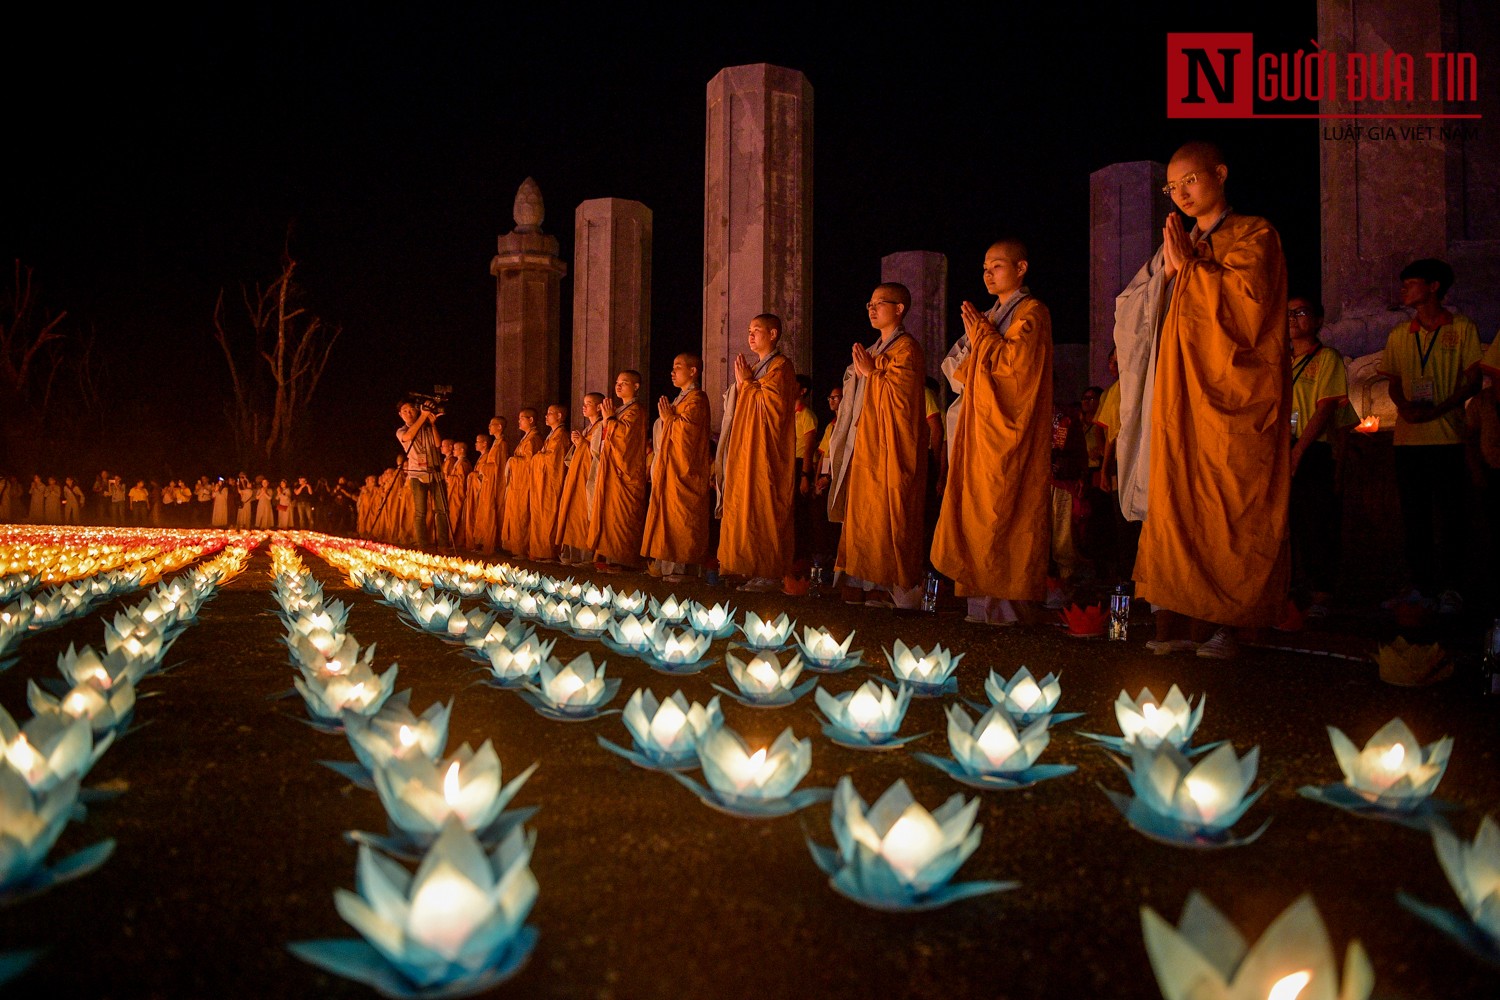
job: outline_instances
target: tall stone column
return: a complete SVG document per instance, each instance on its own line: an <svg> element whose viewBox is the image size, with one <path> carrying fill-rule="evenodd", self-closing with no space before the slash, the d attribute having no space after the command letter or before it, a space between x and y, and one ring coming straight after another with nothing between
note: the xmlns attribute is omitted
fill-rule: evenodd
<svg viewBox="0 0 1500 1000"><path fill-rule="evenodd" d="M1087 384L1107 385L1110 380L1106 363L1113 344L1115 299L1160 243L1163 223L1172 206L1161 190L1165 182L1165 164L1152 161L1135 161L1112 164L1090 174L1090 298Z"/></svg>
<svg viewBox="0 0 1500 1000"><path fill-rule="evenodd" d="M927 375L936 378L942 388L946 389L941 371L941 363L948 349L947 322L947 295L948 261L944 254L926 251L906 251L883 256L881 260L881 283L901 283L912 293L912 305L903 322L905 329L921 344L926 356Z"/></svg>
<svg viewBox="0 0 1500 1000"><path fill-rule="evenodd" d="M801 72L760 63L723 69L707 85L705 179L703 356L705 365L703 386L713 404L716 421L722 393L732 378L733 356L746 351L745 334L751 317L769 311L782 317L784 349L802 374L811 371L813 121L813 90Z"/></svg>
<svg viewBox="0 0 1500 1000"><path fill-rule="evenodd" d="M544 408L556 400L559 389L560 283L568 268L558 257L559 243L555 237L543 234L540 227L545 215L541 193L535 181L528 177L520 186L514 204L515 229L497 238L497 254L491 262L490 273L497 279L495 390L495 414L505 415L514 429L516 413L525 406Z"/></svg>
<svg viewBox="0 0 1500 1000"><path fill-rule="evenodd" d="M1353 0L1319 0L1318 39L1323 48L1337 52L1381 53L1389 50L1417 54L1415 101L1348 102L1346 88L1334 88L1318 105L1324 115L1400 113L1440 115L1449 110L1483 113L1486 121L1331 119L1320 124L1322 298L1328 314L1322 340L1355 357L1381 351L1390 330L1408 314L1399 308L1399 271L1414 258L1441 257L1453 264L1458 278L1446 304L1474 319L1486 338L1500 321L1500 136L1490 120L1500 111L1496 88L1481 81L1479 104L1450 109L1431 98L1423 52L1464 51L1480 53L1481 67L1500 41L1500 29L1491 6L1478 0L1412 0L1399 4L1358 3ZM1420 138L1402 138L1402 127L1431 129Z"/></svg>
<svg viewBox="0 0 1500 1000"><path fill-rule="evenodd" d="M570 403L576 413L584 394L593 390L610 394L615 374L628 368L642 372L641 400L653 399L649 392L652 243L652 211L643 204L629 200L604 198L585 201L575 211L572 378Z"/></svg>

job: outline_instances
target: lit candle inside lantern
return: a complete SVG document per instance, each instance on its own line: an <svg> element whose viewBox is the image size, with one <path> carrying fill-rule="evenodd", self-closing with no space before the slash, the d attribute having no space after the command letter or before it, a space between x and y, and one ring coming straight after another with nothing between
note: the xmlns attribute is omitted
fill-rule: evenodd
<svg viewBox="0 0 1500 1000"><path fill-rule="evenodd" d="M460 794L459 773L460 765L459 761L454 760L446 771L443 783L443 790L444 798L450 810L456 811L460 801Z"/></svg>
<svg viewBox="0 0 1500 1000"><path fill-rule="evenodd" d="M1024 711L1029 711L1034 704L1042 697L1042 691L1039 685L1029 676L1021 680L1010 694L1014 703Z"/></svg>
<svg viewBox="0 0 1500 1000"><path fill-rule="evenodd" d="M863 685L850 700L848 707L849 717L861 731L869 731L873 728L883 731L885 727L877 724L882 722L884 715L879 699Z"/></svg>
<svg viewBox="0 0 1500 1000"><path fill-rule="evenodd" d="M622 635L626 643L632 645L637 645L644 639L644 632L638 620L632 617L626 620L622 627Z"/></svg>
<svg viewBox="0 0 1500 1000"><path fill-rule="evenodd" d="M745 669L745 675L757 683L760 693L768 693L775 690L779 682L779 673L760 657L755 657Z"/></svg>
<svg viewBox="0 0 1500 1000"><path fill-rule="evenodd" d="M418 737L413 731L410 726L404 724L399 727L398 737L401 748L408 749L415 745L418 741Z"/></svg>
<svg viewBox="0 0 1500 1000"><path fill-rule="evenodd" d="M65 698L62 704L63 711L77 719L88 713L88 699L82 692L74 691Z"/></svg>
<svg viewBox="0 0 1500 1000"><path fill-rule="evenodd" d="M31 747L24 734L19 734L6 750L6 756L10 764L30 783L35 781L40 775L40 769L44 762L43 758Z"/></svg>
<svg viewBox="0 0 1500 1000"><path fill-rule="evenodd" d="M675 744L683 728L688 722L688 717L673 699L668 699L661 703L650 725L650 732L659 745L668 746Z"/></svg>
<svg viewBox="0 0 1500 1000"><path fill-rule="evenodd" d="M437 870L425 881L412 898L409 931L412 938L446 958L454 958L472 935L477 917L489 913L494 906L473 882L453 872Z"/></svg>
<svg viewBox="0 0 1500 1000"><path fill-rule="evenodd" d="M1267 1000L1297 1000L1311 980L1312 976L1311 972L1306 970L1300 970L1280 979L1275 983L1267 996Z"/></svg>
<svg viewBox="0 0 1500 1000"><path fill-rule="evenodd" d="M1002 764L1009 760L1020 746L1020 741L1012 729L1005 725L991 724L984 728L976 741L976 745L987 760L993 765Z"/></svg>
<svg viewBox="0 0 1500 1000"><path fill-rule="evenodd" d="M570 696L585 687L585 681L571 671L556 677L553 684L553 694L557 702L564 702Z"/></svg>
<svg viewBox="0 0 1500 1000"><path fill-rule="evenodd" d="M910 881L929 863L942 839L942 832L924 809L920 814L910 809L894 823L880 843L879 852L895 872Z"/></svg>
<svg viewBox="0 0 1500 1000"><path fill-rule="evenodd" d="M1358 432L1368 434L1378 432L1380 425L1379 418L1376 414L1372 414L1362 419L1354 429Z"/></svg>
<svg viewBox="0 0 1500 1000"><path fill-rule="evenodd" d="M765 768L767 759L767 752L766 748L761 748L740 762L731 762L730 770L737 789L742 789L761 784L763 779L762 773Z"/></svg>

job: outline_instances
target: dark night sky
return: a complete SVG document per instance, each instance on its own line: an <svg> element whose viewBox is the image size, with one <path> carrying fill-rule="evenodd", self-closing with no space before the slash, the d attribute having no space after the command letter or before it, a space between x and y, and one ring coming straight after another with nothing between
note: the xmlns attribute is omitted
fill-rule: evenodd
<svg viewBox="0 0 1500 1000"><path fill-rule="evenodd" d="M536 177L549 207L546 225L571 264L573 207L588 197L639 199L654 211L653 368L700 340L704 85L723 66L766 61L803 70L815 90L815 378L827 383L842 370L850 340L868 335L862 307L885 253L919 248L949 254L951 307L984 294L976 272L986 243L1002 231L1022 235L1032 245L1032 287L1052 305L1058 340L1086 340L1088 173L1116 160L1163 159L1185 138L1208 136L1227 146L1235 207L1270 217L1283 232L1294 285L1318 282L1317 124L1306 122L1183 123L1166 120L1163 75L1166 31L1253 30L1258 47L1303 48L1316 31L1315 4L1304 1L1279 14L1271 5L1176 5L1138 20L1051 3L1012 15L1005 5L911 8L922 20L740 8L722 22L714 13L642 13L602 22L570 4L543 15L517 14L511 6L252 5L182 18L138 9L87 19L76 10L15 21L1 253L33 265L50 301L96 328L107 360L105 391L112 404L102 440L73 442L66 468L105 461L101 447L151 465L140 431L147 426L183 476L221 466L230 459L221 413L228 380L209 323L217 289L273 274L288 223L312 306L345 329L313 410L325 441L307 456L317 472L363 472L390 448L394 401L403 390L452 381L459 396L445 425L467 436L482 425L491 405L494 285L487 266L521 180ZM564 280L564 336L569 331L571 282Z"/></svg>

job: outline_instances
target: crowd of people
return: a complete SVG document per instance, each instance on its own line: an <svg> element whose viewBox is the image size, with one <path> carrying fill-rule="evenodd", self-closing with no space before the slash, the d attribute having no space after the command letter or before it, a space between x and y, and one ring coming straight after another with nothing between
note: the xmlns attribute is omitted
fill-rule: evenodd
<svg viewBox="0 0 1500 1000"><path fill-rule="evenodd" d="M342 476L332 483L326 478L272 481L264 476L252 478L242 472L234 478L200 476L192 486L183 479L134 479L102 469L87 489L76 478L34 475L26 488L15 477L0 477L0 523L131 525L159 527L306 528L332 532L353 531L356 488Z"/></svg>
<svg viewBox="0 0 1500 1000"><path fill-rule="evenodd" d="M1155 611L1154 652L1233 658L1242 631L1281 624L1295 606L1314 617L1327 613L1336 578L1339 540L1334 441L1352 422L1343 357L1317 339L1324 311L1314 295L1289 291L1279 236L1268 220L1233 212L1225 194L1228 168L1217 146L1191 142L1168 164L1166 192L1180 209L1165 220L1162 245L1118 298L1111 368L1119 380L1064 405L1053 404L1051 315L1024 283L1031 262L1021 240L1001 239L985 253L983 277L993 305L962 304L963 335L941 363L955 401L942 412L921 346L902 326L912 298L902 284L880 284L865 305L875 342L855 345L820 438L808 379L797 375L782 347L782 322L770 312L753 319L714 427L697 354L679 354L672 363L673 394L643 401L639 372L620 371L610 394L588 393L577 429L562 404L519 411L514 444L500 415L469 446L437 432L438 411L401 404L403 464L367 479L357 502L357 530L368 537L589 566L602 572L647 571L671 580L712 572L748 591L796 588L801 568L831 565L845 601L914 609L934 580L950 580L973 621L1005 626L1018 620L1021 602L1057 603L1080 577L1126 584ZM1484 358L1474 325L1441 305L1454 274L1445 263L1416 260L1401 274L1403 302L1415 315L1391 333L1381 368L1396 406L1396 472L1410 585L1400 598L1452 611L1460 607L1461 504L1470 479L1462 442L1465 405L1500 364L1495 344ZM1486 491L1494 498L1500 464L1490 450ZM1492 386L1470 410L1495 415Z"/></svg>
<svg viewBox="0 0 1500 1000"><path fill-rule="evenodd" d="M146 485L101 472L91 491L100 521L252 527L315 527L400 544L553 561L609 573L645 570L669 581L714 574L747 591L796 590L826 577L849 602L911 610L946 579L965 602L969 621L1013 625L1029 603L1059 606L1081 582L1132 590L1156 615L1151 651L1233 659L1244 631L1282 624L1290 614L1327 615L1339 571L1338 443L1354 418L1342 355L1318 340L1325 310L1313 294L1290 290L1278 232L1267 220L1232 211L1226 196L1228 168L1217 146L1190 142L1169 161L1165 191L1179 208L1164 221L1161 245L1118 297L1109 387L1090 386L1078 401L1054 401L1050 311L1026 286L1030 255L1020 239L1000 239L985 251L982 277L992 305L962 304L963 334L940 363L952 400L945 412L921 345L902 326L912 298L903 284L880 283L865 306L875 340L853 344L842 382L829 390L826 424L813 407L811 379L794 371L776 314L752 318L715 426L696 353L673 358L670 395L641 400L641 373L621 370L610 393L587 392L577 428L562 403L518 412L514 439L502 415L469 442L439 434L441 411L430 400L401 403L398 464L362 484L236 478ZM1408 584L1395 599L1445 612L1461 610L1466 550L1465 497L1477 477L1493 511L1500 496L1500 409L1491 377L1500 373L1500 342L1484 351L1473 323L1442 306L1455 274L1442 260L1422 259L1400 273L1402 301L1412 317L1391 331L1380 366L1396 408L1395 467ZM78 483L35 480L30 491L31 520L76 521L89 498Z"/></svg>

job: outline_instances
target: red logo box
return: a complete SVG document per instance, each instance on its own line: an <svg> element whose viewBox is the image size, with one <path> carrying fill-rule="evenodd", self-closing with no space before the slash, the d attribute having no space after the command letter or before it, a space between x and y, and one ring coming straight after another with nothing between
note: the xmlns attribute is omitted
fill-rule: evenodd
<svg viewBox="0 0 1500 1000"><path fill-rule="evenodd" d="M1167 117L1172 118L1248 118L1253 116L1253 35L1249 33L1168 33L1167 41Z"/></svg>

